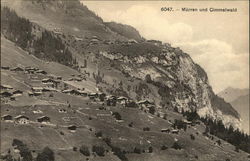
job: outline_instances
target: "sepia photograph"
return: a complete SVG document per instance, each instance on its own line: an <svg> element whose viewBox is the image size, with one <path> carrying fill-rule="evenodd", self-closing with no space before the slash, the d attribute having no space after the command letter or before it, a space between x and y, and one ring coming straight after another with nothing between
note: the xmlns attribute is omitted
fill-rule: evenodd
<svg viewBox="0 0 250 161"><path fill-rule="evenodd" d="M0 161L250 161L250 139L249 74L249 0L243 0L81 0L1 0L1 42L0 116Z"/></svg>

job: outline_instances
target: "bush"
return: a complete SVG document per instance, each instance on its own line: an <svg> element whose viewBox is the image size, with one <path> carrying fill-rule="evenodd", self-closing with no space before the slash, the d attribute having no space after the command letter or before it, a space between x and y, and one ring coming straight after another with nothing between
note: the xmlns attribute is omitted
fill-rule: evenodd
<svg viewBox="0 0 250 161"><path fill-rule="evenodd" d="M167 114L164 114L163 117L163 119L167 120Z"/></svg>
<svg viewBox="0 0 250 161"><path fill-rule="evenodd" d="M129 127L133 127L133 122L132 122L128 124Z"/></svg>
<svg viewBox="0 0 250 161"><path fill-rule="evenodd" d="M97 131L99 132L95 133L95 136L98 137L102 137L103 133L102 135L102 131Z"/></svg>
<svg viewBox="0 0 250 161"><path fill-rule="evenodd" d="M80 152L81 153L86 156L90 156L90 152L87 146L83 145L82 145L79 150Z"/></svg>
<svg viewBox="0 0 250 161"><path fill-rule="evenodd" d="M149 113L154 115L156 110L155 111L155 107L154 106L150 106L149 109Z"/></svg>
<svg viewBox="0 0 250 161"><path fill-rule="evenodd" d="M177 150L182 149L182 147L176 142L175 141L172 147L173 148Z"/></svg>
<svg viewBox="0 0 250 161"><path fill-rule="evenodd" d="M109 146L111 146L111 138L104 138L103 141Z"/></svg>
<svg viewBox="0 0 250 161"><path fill-rule="evenodd" d="M235 146L235 151L238 152L239 152L239 147L237 146Z"/></svg>
<svg viewBox="0 0 250 161"><path fill-rule="evenodd" d="M105 151L104 147L100 146L98 146L94 145L92 148L93 153L94 152L99 156L106 156L104 155Z"/></svg>
<svg viewBox="0 0 250 161"><path fill-rule="evenodd" d="M221 141L219 140L216 141L219 146L221 145Z"/></svg>
<svg viewBox="0 0 250 161"><path fill-rule="evenodd" d="M31 161L33 160L32 155L29 149L26 144L25 144L21 141L17 139L13 139L12 146L16 146L17 148L20 152L21 157L23 157L23 161Z"/></svg>
<svg viewBox="0 0 250 161"><path fill-rule="evenodd" d="M134 153L141 154L141 149L140 149L136 147L134 149Z"/></svg>
<svg viewBox="0 0 250 161"><path fill-rule="evenodd" d="M147 74L145 77L145 81L148 83L152 83L152 80L150 74Z"/></svg>
<svg viewBox="0 0 250 161"><path fill-rule="evenodd" d="M149 127L145 127L144 126L143 131L150 131L150 128Z"/></svg>
<svg viewBox="0 0 250 161"><path fill-rule="evenodd" d="M77 147L73 147L73 151L77 151Z"/></svg>
<svg viewBox="0 0 250 161"><path fill-rule="evenodd" d="M123 161L127 161L128 160L126 156L125 155L126 152L122 152L122 150L118 147L112 147L112 151L114 154L115 155L121 160Z"/></svg>
<svg viewBox="0 0 250 161"><path fill-rule="evenodd" d="M114 116L116 120L122 120L121 117L121 116L118 112L114 112L112 115Z"/></svg>
<svg viewBox="0 0 250 161"><path fill-rule="evenodd" d="M192 134L190 134L190 136L191 140L195 140L195 136Z"/></svg>
<svg viewBox="0 0 250 161"><path fill-rule="evenodd" d="M161 150L165 150L169 148L168 147L164 145L162 147L161 145Z"/></svg>
<svg viewBox="0 0 250 161"><path fill-rule="evenodd" d="M150 146L148 150L149 150L149 153L152 153L153 152L153 148Z"/></svg>
<svg viewBox="0 0 250 161"><path fill-rule="evenodd" d="M46 147L45 147L42 152L43 153L39 153L37 157L36 161L54 161L55 160L54 153L50 148Z"/></svg>

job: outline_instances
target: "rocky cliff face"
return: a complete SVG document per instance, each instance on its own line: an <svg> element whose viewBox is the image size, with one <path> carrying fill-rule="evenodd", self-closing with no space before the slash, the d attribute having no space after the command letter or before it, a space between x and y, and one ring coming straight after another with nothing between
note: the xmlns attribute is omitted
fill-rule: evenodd
<svg viewBox="0 0 250 161"><path fill-rule="evenodd" d="M145 80L146 75L150 75L152 80L151 84L155 85L158 89L158 92L161 96L160 101L155 101L161 108L165 103L172 107L177 107L179 111L184 110L184 111L197 110L198 114L203 117L207 116L218 120L222 120L225 125L227 126L231 125L237 128L241 126L239 114L233 109L231 105L227 103L222 99L215 95L209 83L208 78L204 70L198 65L193 62L189 55L185 53L180 49L171 47L166 44L156 45L159 50L155 52L144 51L144 54L138 54L138 52L126 53L122 48L115 53L105 51L101 51L100 54L108 59L119 61L121 66L121 70L126 71L130 76ZM130 44L130 48L138 48L138 44ZM144 48L144 44L140 47Z"/></svg>

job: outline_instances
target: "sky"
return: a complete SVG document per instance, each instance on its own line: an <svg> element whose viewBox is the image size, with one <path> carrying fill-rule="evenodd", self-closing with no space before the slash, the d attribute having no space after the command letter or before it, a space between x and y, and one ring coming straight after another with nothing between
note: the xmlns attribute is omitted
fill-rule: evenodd
<svg viewBox="0 0 250 161"><path fill-rule="evenodd" d="M249 88L249 15L249 2L247 1L193 1L158 1L154 2L150 1L82 1L83 4L93 11L105 21L107 22L112 21L130 25L136 28L145 39L154 39L169 43L175 47L179 47L185 52L189 54L195 62L202 66L208 74L209 82L215 92L217 93L228 87L239 88ZM192 8L237 8L237 12L232 13L228 12L224 13L220 12L187 12L177 11L177 10L185 7ZM162 12L161 7L171 7L175 10L171 12Z"/></svg>

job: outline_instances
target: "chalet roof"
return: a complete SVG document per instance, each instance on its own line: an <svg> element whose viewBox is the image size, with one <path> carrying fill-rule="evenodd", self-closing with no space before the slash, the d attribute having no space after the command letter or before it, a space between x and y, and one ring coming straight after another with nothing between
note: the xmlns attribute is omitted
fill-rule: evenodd
<svg viewBox="0 0 250 161"><path fill-rule="evenodd" d="M118 97L117 100L128 100L128 98L121 96L122 97Z"/></svg>
<svg viewBox="0 0 250 161"><path fill-rule="evenodd" d="M89 96L97 96L99 94L97 93L90 93Z"/></svg>
<svg viewBox="0 0 250 161"><path fill-rule="evenodd" d="M4 114L6 115L1 116L2 118L10 116L13 117L9 114Z"/></svg>
<svg viewBox="0 0 250 161"><path fill-rule="evenodd" d="M13 89L13 87L9 85L0 85L1 88L12 89Z"/></svg>
<svg viewBox="0 0 250 161"><path fill-rule="evenodd" d="M13 118L18 119L24 118L28 120L30 119L26 116L22 115L19 115Z"/></svg>
<svg viewBox="0 0 250 161"><path fill-rule="evenodd" d="M137 103L139 104L154 104L148 100L142 100Z"/></svg>
<svg viewBox="0 0 250 161"><path fill-rule="evenodd" d="M24 92L20 90L16 90L12 92L14 93L12 94L22 93Z"/></svg>
<svg viewBox="0 0 250 161"><path fill-rule="evenodd" d="M23 71L24 70L20 67L13 67L15 68L11 68L11 70L19 70Z"/></svg>
<svg viewBox="0 0 250 161"><path fill-rule="evenodd" d="M9 92L5 91L1 91L0 95L1 94L2 95L8 96L12 96L13 94Z"/></svg>
<svg viewBox="0 0 250 161"><path fill-rule="evenodd" d="M43 87L32 87L32 90L43 90Z"/></svg>

